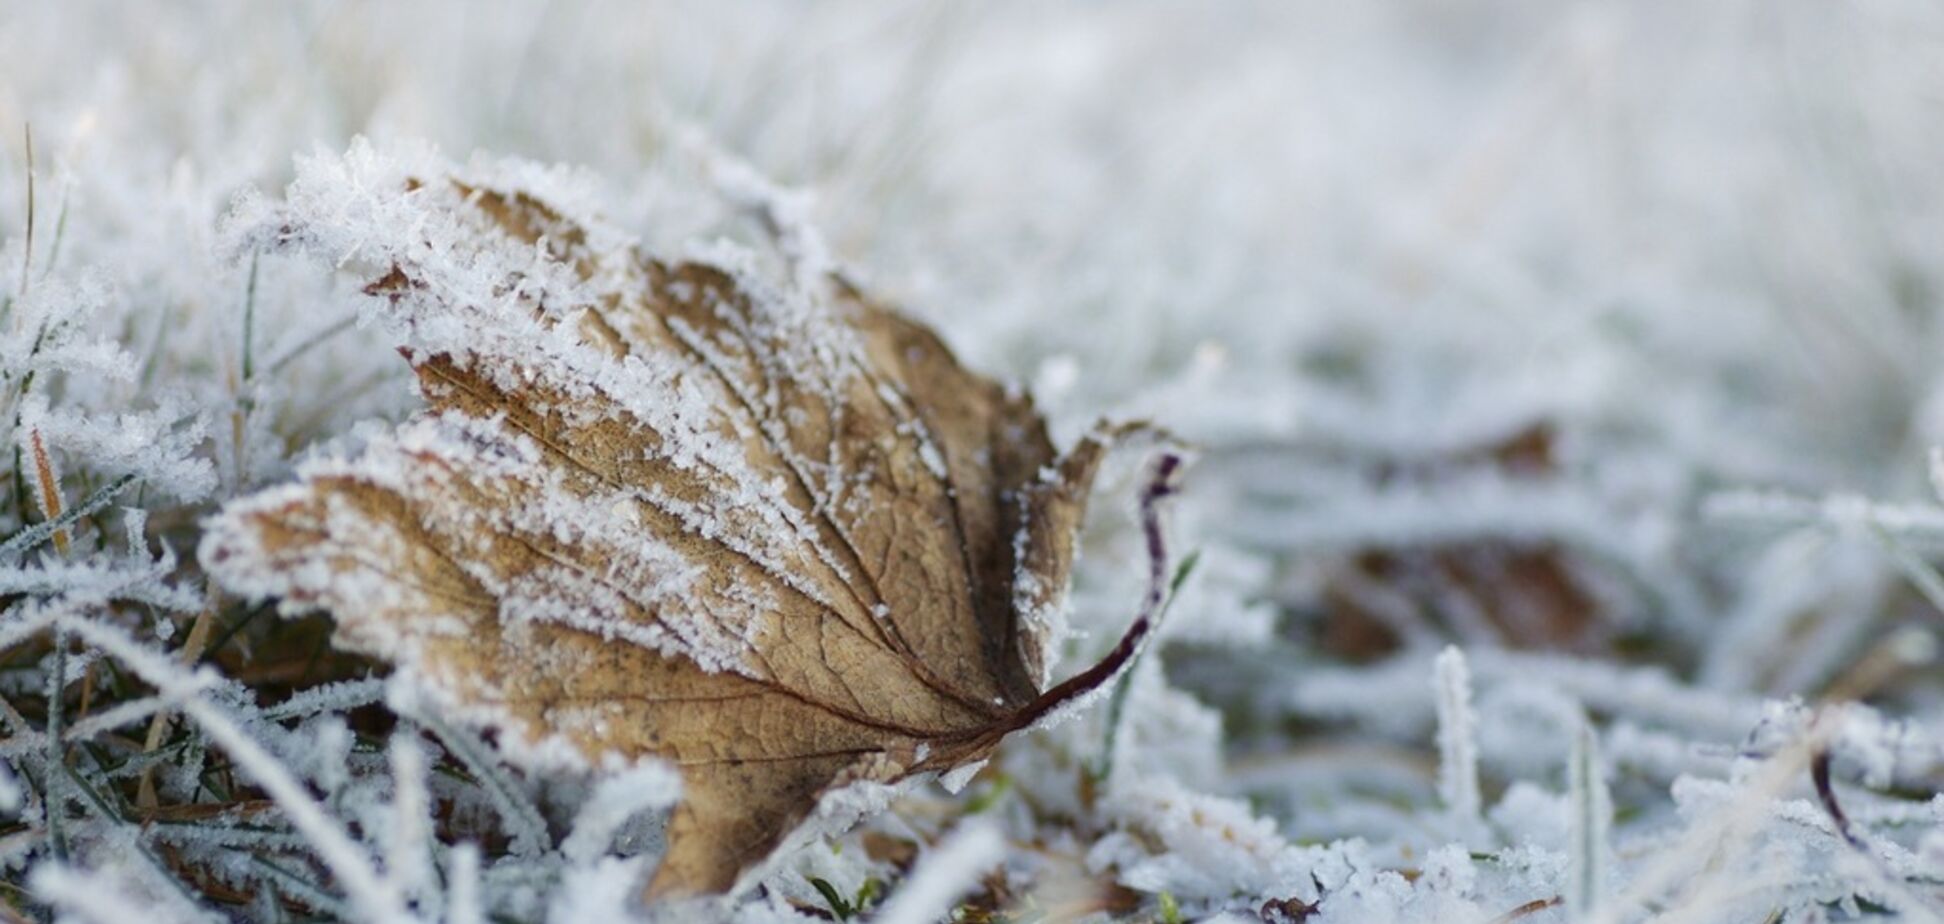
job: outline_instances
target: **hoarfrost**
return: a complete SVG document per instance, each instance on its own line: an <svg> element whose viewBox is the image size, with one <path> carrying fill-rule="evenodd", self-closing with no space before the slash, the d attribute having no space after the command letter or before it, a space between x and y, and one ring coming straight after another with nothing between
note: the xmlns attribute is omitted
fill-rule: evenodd
<svg viewBox="0 0 1944 924"><path fill-rule="evenodd" d="M664 368L590 355L561 331L626 274L606 265L584 280L551 269L545 248L474 248L433 185L395 195L405 177L438 175L448 150L494 149L459 168L474 184L532 190L589 231L594 255L639 238L657 252L708 253L759 285L794 375L842 376L845 350L802 328L804 297L837 265L931 322L970 364L1029 383L1060 434L1079 435L1102 415L1156 420L1203 449L1175 526L1203 562L1127 690L1113 755L1101 708L1011 743L950 799L925 786L858 799L862 830L812 844L719 918L797 924L831 912L803 874L842 878L846 901L873 875L895 896L943 854L926 848L976 805L1007 848L998 883L1023 904L1070 866L1119 885L1112 917L1252 922L1271 899L1308 922L1933 920L1944 847L1934 615L1944 596L1944 386L1940 356L1935 10L1784 0L1751 29L1745 10L1672 3L1587 7L1500 0L1460 11L1407 4L1241 4L1214 17L1143 5L882 9L869 5L637 8L597 1L548 7L223 5L220 17L113 17L60 4L14 4L0 46L0 445L0 800L10 824L0 843L9 912L83 920L309 916L430 920L624 920L653 855L604 856L622 819L671 793L606 788L559 742L473 737L413 720L442 710L332 659L313 620L299 659L254 602L210 594L191 550L214 503L301 471L351 471L437 489L415 452L518 476L533 450L497 424L384 434L423 400L386 345L516 358L521 383L593 382L664 418L719 400ZM1072 600L1030 616L1055 655L1083 661L1124 621L1141 549L1111 488L1099 498ZM451 529L509 526L571 544L620 533L651 504L707 524L673 497L620 492ZM283 252L295 247L357 274L409 264L452 310L482 310L504 336L480 340L449 315L406 318ZM509 583L523 619L576 624L619 601L591 579L551 591ZM612 633L748 671L739 631ZM1840 836L1806 769L1819 745L1859 846ZM693 564L641 552L637 578L679 597ZM768 535L802 531L752 483L738 506ZM807 458L826 511L858 503L855 483ZM695 440L682 464L713 465L740 434ZM311 575L241 588L259 596L326 588ZM330 586L351 604L386 604L379 587ZM1462 644L1469 685L1438 651Z"/></svg>

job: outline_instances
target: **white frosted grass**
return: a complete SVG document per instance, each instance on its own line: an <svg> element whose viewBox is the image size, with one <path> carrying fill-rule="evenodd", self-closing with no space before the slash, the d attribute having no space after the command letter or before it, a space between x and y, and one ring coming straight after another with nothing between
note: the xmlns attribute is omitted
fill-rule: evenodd
<svg viewBox="0 0 1944 924"><path fill-rule="evenodd" d="M11 557L33 549L46 542L58 531L70 528L82 519L95 514L106 508L119 494L137 481L134 475L125 475L112 483L97 490L86 498L64 510L60 515L23 528L0 543L0 557Z"/></svg>
<svg viewBox="0 0 1944 924"><path fill-rule="evenodd" d="M67 614L83 612L92 605L98 605L98 601L68 597L27 598L0 612L0 650L9 650L47 629L58 619Z"/></svg>
<svg viewBox="0 0 1944 924"><path fill-rule="evenodd" d="M271 831L229 826L218 823L200 823L193 825L159 825L144 835L160 842L202 850L217 847L227 847L260 850L282 853L301 853L308 850L308 842L302 833L291 831Z"/></svg>
<svg viewBox="0 0 1944 924"><path fill-rule="evenodd" d="M1573 731L1572 745L1568 760L1568 798L1571 809L1569 831L1570 871L1564 898L1569 914L1583 918L1606 899L1610 875L1613 808L1596 731L1588 720L1583 719Z"/></svg>
<svg viewBox="0 0 1944 924"><path fill-rule="evenodd" d="M343 712L382 701L386 691L386 680L371 678L367 679L338 681L316 685L296 693L281 702L262 710L261 717L267 721L279 721L329 712Z"/></svg>
<svg viewBox="0 0 1944 924"><path fill-rule="evenodd" d="M1694 735L1698 739L1726 742L1738 740L1763 719L1765 708L1761 697L1696 688L1680 682L1664 668L1628 666L1561 655L1499 651L1478 651L1474 656L1482 671L1489 677L1508 677L1552 686L1597 712L1651 722Z"/></svg>
<svg viewBox="0 0 1944 924"><path fill-rule="evenodd" d="M176 924L180 922L207 922L217 920L213 914L187 916L180 914L181 908L167 903L157 903L148 897L126 894L119 890L114 882L99 874L57 863L43 863L35 868L29 878L37 897L63 912L63 920L75 920L103 924L126 924L138 921L159 924Z"/></svg>
<svg viewBox="0 0 1944 924"><path fill-rule="evenodd" d="M384 869L398 890L409 899L422 899L435 885L433 862L432 802L428 791L426 758L414 732L408 728L393 732L388 749L392 789L384 841Z"/></svg>
<svg viewBox="0 0 1944 924"><path fill-rule="evenodd" d="M1435 724L1437 691L1434 685L1427 689L1427 677L1434 676L1431 654L1423 652L1401 655L1379 663L1352 669L1322 662L1282 681L1281 688L1269 690L1268 706L1287 713L1365 724L1377 732L1401 736L1422 733ZM1488 652L1478 651L1481 662Z"/></svg>
<svg viewBox="0 0 1944 924"><path fill-rule="evenodd" d="M288 769L220 709L191 690L195 680L164 654L147 649L118 629L84 619L63 619L62 627L117 659L163 695L179 702L181 711L199 725L213 742L231 756L241 771L263 788L311 844L319 859L332 871L361 915L375 924L405 924L412 921L395 888L373 865L370 858L312 797Z"/></svg>
<svg viewBox="0 0 1944 924"><path fill-rule="evenodd" d="M1478 774L1477 715L1473 710L1470 672L1464 653L1455 647L1448 647L1436 657L1433 667L1439 760L1438 781L1439 796L1458 834L1469 839L1482 830L1482 803Z"/></svg>
<svg viewBox="0 0 1944 924"><path fill-rule="evenodd" d="M679 774L663 761L648 761L621 772L601 777L579 809L567 835L560 844L560 853L573 863L591 863L609 850L616 834L626 822L640 812L670 808L680 800L681 780Z"/></svg>
<svg viewBox="0 0 1944 924"><path fill-rule="evenodd" d="M64 731L63 739L72 742L88 740L104 732L131 724L159 713L174 709L178 704L169 696L160 695L151 697L138 697L96 712L70 724ZM221 681L212 674L199 673L188 678L179 695L195 695L218 686Z"/></svg>
<svg viewBox="0 0 1944 924"><path fill-rule="evenodd" d="M0 338L0 381L20 381L28 374L61 372L90 373L112 381L124 382L135 378L136 359L114 341L84 336L100 332L91 323L108 310L111 292L103 273L85 273L72 277L63 276L40 281L28 291L9 298L11 319L19 331L33 331L34 336ZM4 396L10 400L20 398L22 406L35 398L14 392Z"/></svg>
<svg viewBox="0 0 1944 924"><path fill-rule="evenodd" d="M171 399L152 411L111 413L51 409L45 398L37 394L24 400L20 412L22 426L40 433L49 449L73 458L85 458L92 470L111 476L138 476L145 484L182 502L191 503L207 498L216 486L216 468L196 451L209 437L209 423L203 412L190 409Z"/></svg>
<svg viewBox="0 0 1944 924"><path fill-rule="evenodd" d="M132 561L101 555L75 561L43 557L34 565L17 568L0 565L0 594L23 594L31 599L82 598L135 602L178 613L198 612L203 606L202 594L185 582L165 583L176 565L174 555L166 549L158 559L138 558Z"/></svg>
<svg viewBox="0 0 1944 924"><path fill-rule="evenodd" d="M11 814L17 813L22 807L24 794L11 764L4 760L0 760L0 813Z"/></svg>
<svg viewBox="0 0 1944 924"><path fill-rule="evenodd" d="M447 863L444 924L485 924L480 898L480 853L476 843L462 842L451 847L447 852Z"/></svg>
<svg viewBox="0 0 1944 924"><path fill-rule="evenodd" d="M1606 747L1615 765L1664 783L1685 776L1724 776L1729 769L1734 753L1729 747L1639 725L1630 721L1615 721L1606 730Z"/></svg>
<svg viewBox="0 0 1944 924"><path fill-rule="evenodd" d="M1764 760L1751 776L1738 782L1725 805L1692 820L1674 838L1641 863L1612 901L1594 907L1582 924L1613 924L1630 919L1640 908L1674 905L1660 921L1707 921L1720 913L1719 896L1710 893L1710 889L1735 888L1735 877L1722 875L1696 877L1695 871L1709 869L1711 857L1733 854L1744 855L1777 799L1807 778L1810 760L1825 731L1801 736Z"/></svg>
<svg viewBox="0 0 1944 924"><path fill-rule="evenodd" d="M1521 543L1558 542L1615 569L1632 593L1662 611L1679 629L1697 631L1707 611L1706 594L1670 557L1668 524L1657 518L1630 514L1585 486L1558 480L1521 479L1488 470L1432 485L1399 484L1379 490L1360 489L1307 500L1299 504L1254 503L1234 512L1220 533L1252 547L1290 551L1431 547L1487 540Z"/></svg>
<svg viewBox="0 0 1944 924"><path fill-rule="evenodd" d="M1006 841L1000 828L988 819L974 817L963 821L957 829L922 858L873 918L874 924L930 924L948 916L954 905L977 885L981 877L1005 857Z"/></svg>
<svg viewBox="0 0 1944 924"><path fill-rule="evenodd" d="M396 678L388 687L387 704L398 714L423 724L478 781L505 825L511 840L511 849L516 855L534 857L546 852L552 841L544 818L526 790L495 757L485 743L469 731L444 721L431 709L425 708L414 688Z"/></svg>
<svg viewBox="0 0 1944 924"><path fill-rule="evenodd" d="M1944 508L1933 504L1888 503L1875 501L1853 493L1836 493L1814 497L1770 491L1728 491L1709 496L1702 507L1704 515L1726 522L1763 525L1775 527L1818 525L1837 530L1881 529L1930 552L1944 546Z"/></svg>

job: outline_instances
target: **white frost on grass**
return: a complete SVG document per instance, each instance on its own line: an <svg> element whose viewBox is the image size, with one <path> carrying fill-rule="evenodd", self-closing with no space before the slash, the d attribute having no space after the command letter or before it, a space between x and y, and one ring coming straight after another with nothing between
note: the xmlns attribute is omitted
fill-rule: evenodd
<svg viewBox="0 0 1944 924"><path fill-rule="evenodd" d="M577 287L532 269L534 251L468 253L377 177L481 148L473 177L536 190L596 227L595 248L637 237L661 253L720 238L710 252L813 269L832 261L926 320L973 366L1031 383L1063 436L1108 416L1153 418L1203 447L1177 523L1205 560L1132 688L1113 781L1087 780L1106 737L1092 714L1010 744L967 790L1012 845L1009 886L1078 855L1138 893L1133 918L1158 918L1163 888L1190 919L1253 920L1267 898L1321 902L1310 922L1562 920L1568 910L1515 911L1589 892L1572 846L1598 826L1595 752L1614 808L1603 921L1927 920L1944 858L1937 803L1940 688L1921 648L1938 606L1944 401L1937 47L1943 16L1928 6L1780 0L1761 9L1655 0L1629 5L1238 2L1211 16L1153 4L647 4L584 0L539 7L481 4L219 4L212 16L113 17L69 4L12 3L0 17L0 543L0 750L19 800L0 845L8 882L54 899L27 912L89 920L174 907L126 887L181 881L257 893L231 916L359 915L288 811L256 811L257 786L217 796L229 758L199 725L179 722L148 752L144 715L177 699L116 686L92 643L47 657L49 627L95 623L181 650L209 599L192 557L207 504L277 481L367 420L401 420L419 401L388 345L396 320L309 264L267 252L285 210L309 210L327 261L358 272L400 255L446 270L447 294L512 314ZM542 835L578 815L580 790L516 776L480 741L465 760L423 737L449 921L622 918L649 859L571 861ZM374 859L399 793L384 738L362 739L383 681L301 690L274 704L233 677L172 688L227 718ZM1547 556L1591 605L1572 655L1518 651L1478 592L1522 583L1516 568L1472 587L1445 572L1451 547ZM1061 653L1082 662L1122 626L1141 553L1110 491L1098 499ZM1455 641L1471 663L1482 839L1454 853L1440 796L1435 652ZM964 805L915 789L860 834L819 847L899 888L894 864L859 859L863 834L923 841ZM1401 647L1343 660L1318 641L1350 602L1379 616ZM217 601L211 662L245 665L265 636L248 603ZM1803 741L1828 740L1835 790L1868 853L1836 836L1805 777ZM719 911L752 922L809 921L787 864L764 897ZM216 818L151 821L121 799L146 774L170 805L228 804ZM46 529L38 474L14 460L40 432L66 514ZM41 698L57 662L73 677L55 754ZM1868 711L1817 704L1831 689L1871 698ZM27 234L27 123L33 135L34 233ZM72 772L51 817L42 779ZM340 157L356 134L375 139L368 162ZM1342 565L1402 562L1380 580ZM527 344L566 364L564 343Z"/></svg>
<svg viewBox="0 0 1944 924"><path fill-rule="evenodd" d="M979 819L966 821L924 857L872 920L882 924L923 924L949 917L953 906L972 889L986 871L1003 860L1007 851L1005 836L995 824Z"/></svg>
<svg viewBox="0 0 1944 924"><path fill-rule="evenodd" d="M241 769L270 795L346 889L350 900L363 916L377 924L401 924L410 920L396 886L376 868L370 856L352 840L350 834L326 812L289 770L218 707L199 697L193 690L194 678L159 654L146 649L117 630L91 622L74 620L63 622L67 630L113 656L136 675L178 701L183 712L199 725L210 741L228 753Z"/></svg>
<svg viewBox="0 0 1944 924"><path fill-rule="evenodd" d="M601 779L577 812L569 832L560 845L561 853L569 860L578 863L589 863L608 852L617 834L626 823L642 812L667 809L679 802L681 790L679 775L663 762L651 761Z"/></svg>
<svg viewBox="0 0 1944 924"><path fill-rule="evenodd" d="M60 920L103 924L142 921L158 924L207 924L222 919L212 911L195 908L176 895L173 902L163 897L122 890L123 885L112 872L99 869L81 870L50 862L35 869L30 880L36 892L46 904L63 912Z"/></svg>
<svg viewBox="0 0 1944 924"><path fill-rule="evenodd" d="M1463 652L1455 647L1448 647L1433 662L1438 723L1439 777L1439 795L1453 823L1454 832L1463 837L1475 832L1480 823L1482 804L1478 777L1476 731L1477 720L1472 708L1472 692L1470 674Z"/></svg>
<svg viewBox="0 0 1944 924"><path fill-rule="evenodd" d="M1571 866L1565 896L1565 905L1572 915L1585 916L1606 898L1612 858L1610 844L1613 808L1596 732L1588 723L1582 722L1573 737L1573 745L1568 761L1568 795L1571 814L1569 833Z"/></svg>

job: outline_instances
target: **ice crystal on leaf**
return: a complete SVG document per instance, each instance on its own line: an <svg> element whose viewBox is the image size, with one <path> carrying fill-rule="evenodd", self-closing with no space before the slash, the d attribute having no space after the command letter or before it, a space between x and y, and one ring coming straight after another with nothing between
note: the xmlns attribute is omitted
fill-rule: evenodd
<svg viewBox="0 0 1944 924"><path fill-rule="evenodd" d="M416 375L427 409L351 453L315 457L298 467L298 481L232 503L208 526L199 557L232 592L280 599L287 614L322 608L337 617L337 645L394 663L440 712L497 732L501 748L529 767L563 759L602 768L661 757L681 770L684 791L651 895L727 891L826 796L849 785L888 784L985 760L999 739L1097 686L1126 662L1150 622L1142 617L1112 656L1070 682L1046 689L1052 654L1039 612L1059 606L1090 481L1117 431L1103 431L1058 454L1030 400L959 366L940 340L830 272L774 274L750 251L721 241L699 250L708 260L662 261L590 215L567 213L522 183L517 164L454 168L426 156L395 161L358 144L345 156L305 160L283 206L251 205L238 220L237 239L254 248L312 250L364 274L369 315L389 332Z"/></svg>

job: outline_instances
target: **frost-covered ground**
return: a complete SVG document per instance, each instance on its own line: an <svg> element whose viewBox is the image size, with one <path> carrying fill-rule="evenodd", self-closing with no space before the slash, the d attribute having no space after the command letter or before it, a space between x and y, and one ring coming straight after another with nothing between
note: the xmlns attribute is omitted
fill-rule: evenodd
<svg viewBox="0 0 1944 924"><path fill-rule="evenodd" d="M1164 631L1113 706L1016 742L961 796L921 789L846 837L808 844L737 905L679 912L745 921L1156 920L1749 922L1944 918L1944 695L1936 663L1944 521L1928 451L1944 441L1944 11L1916 0L1582 3L1525 0L1163 4L591 3L121 5L0 1L0 918L96 921L213 919L618 920L653 860L668 785L653 767L621 781L529 780L326 645L322 621L286 623L209 587L194 559L199 521L225 499L286 478L305 452L416 406L405 367L355 315L354 285L319 263L240 252L223 219L244 194L278 197L303 156L421 144L562 163L610 221L665 249L717 231L709 177L738 157L810 196L810 215L854 274L937 327L970 364L1032 386L1067 440L1100 416L1155 419L1201 448L1172 523L1176 546L1200 550ZM1071 666L1098 654L1130 618L1143 567L1129 499L1139 467L1125 458L1097 500L1077 581Z"/></svg>

